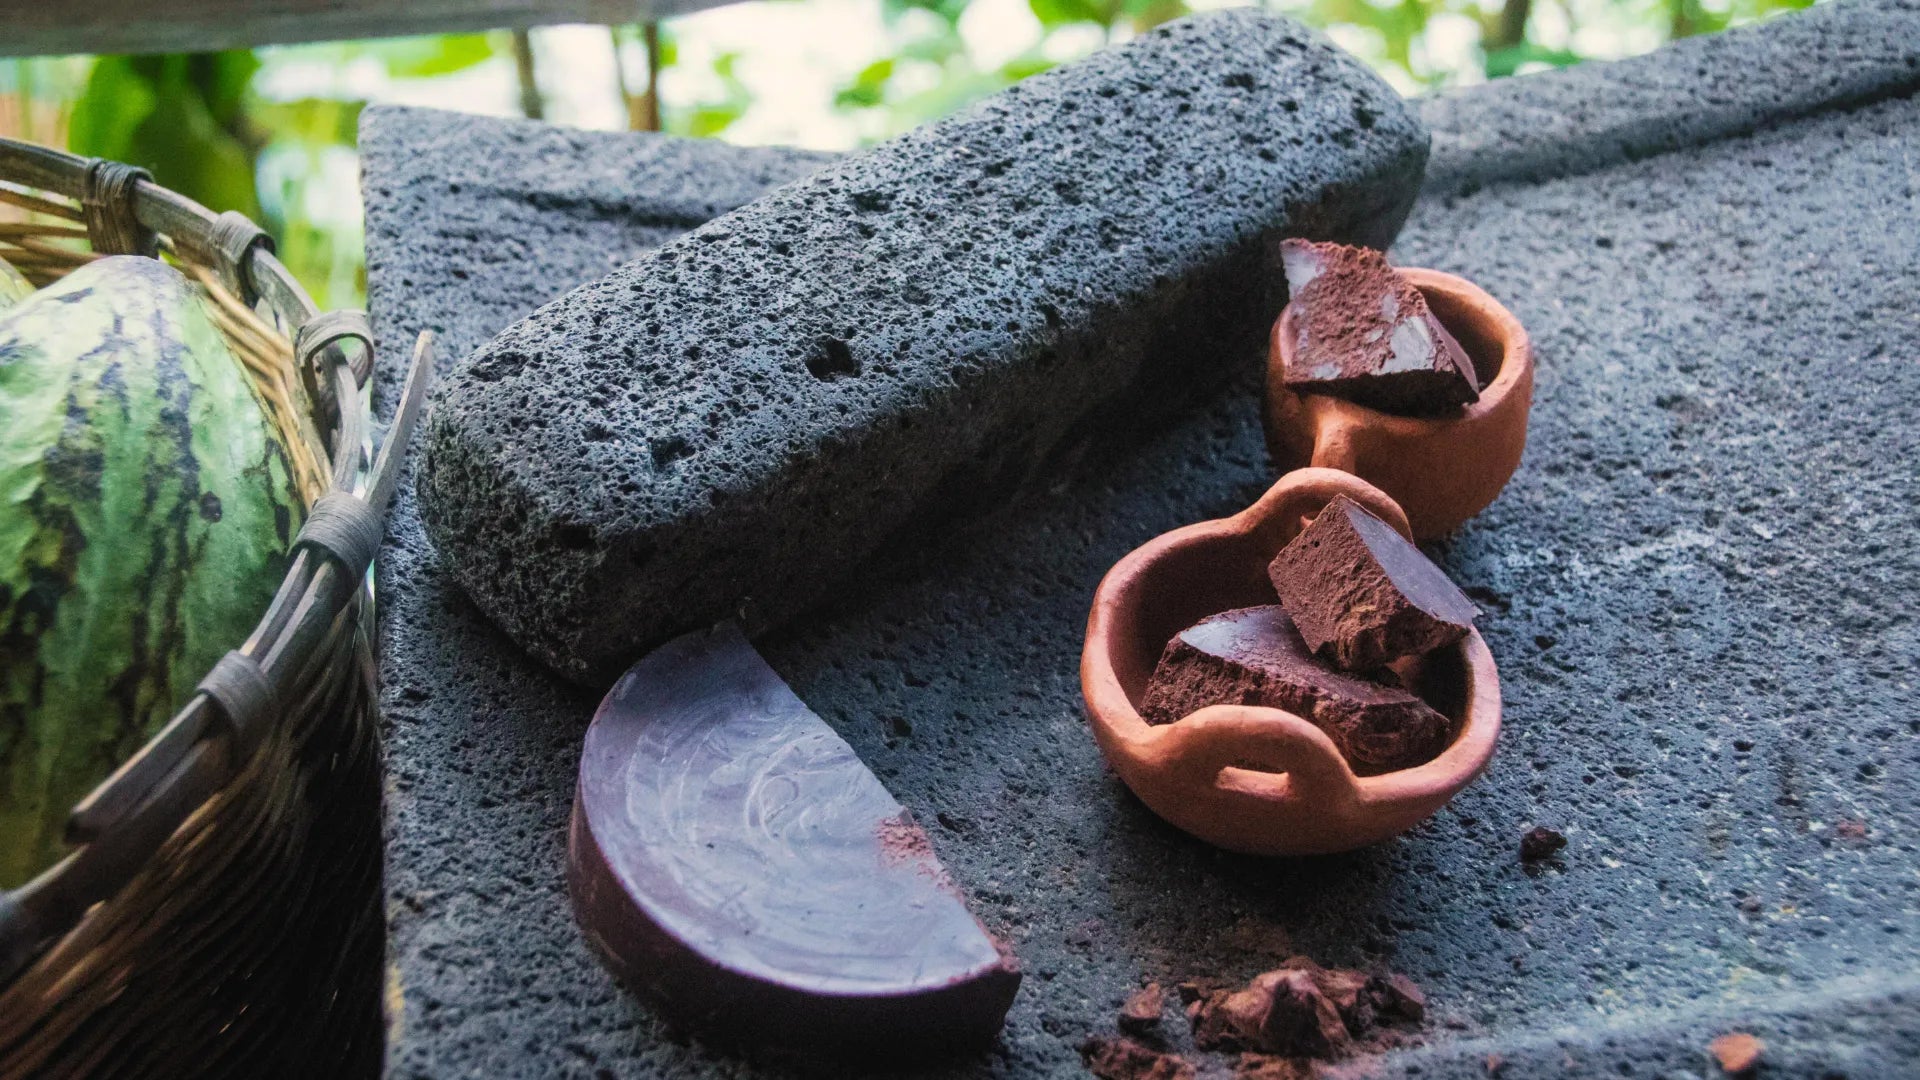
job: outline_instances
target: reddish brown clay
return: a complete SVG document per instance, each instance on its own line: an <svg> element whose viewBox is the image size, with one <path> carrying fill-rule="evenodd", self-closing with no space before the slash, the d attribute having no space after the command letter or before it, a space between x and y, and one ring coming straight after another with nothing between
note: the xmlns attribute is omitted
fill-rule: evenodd
<svg viewBox="0 0 1920 1080"><path fill-rule="evenodd" d="M1381 490L1345 472L1310 467L1284 475L1256 504L1231 518L1199 523L1162 535L1127 555L1109 571L1095 594L1080 670L1091 727L1103 753L1125 783L1154 811L1181 829L1220 847L1251 854L1292 855L1347 851L1394 836L1429 816L1482 771L1492 753L1500 722L1500 694L1494 661L1477 631L1409 668L1402 676L1433 706L1457 721L1458 735L1438 758L1416 767L1364 778L1355 777L1327 735L1306 720L1278 709L1224 705L1202 709L1170 725L1149 726L1137 710L1166 641L1209 614L1272 601L1266 570L1274 555L1335 495L1346 495L1406 535L1407 517Z"/></svg>
<svg viewBox="0 0 1920 1080"><path fill-rule="evenodd" d="M1473 361L1481 386L1480 399L1449 416L1418 418L1392 415L1326 395L1294 393L1283 381L1293 342L1291 306L1283 311L1271 334L1265 417L1268 448L1282 472L1309 466L1340 469L1360 476L1382 489L1403 507L1415 538L1428 539L1447 534L1488 505L1512 476L1523 453L1533 382L1533 352L1527 333L1516 318L1483 290L1459 277L1427 269L1400 268L1400 273L1421 291L1434 315L1450 331Z"/></svg>

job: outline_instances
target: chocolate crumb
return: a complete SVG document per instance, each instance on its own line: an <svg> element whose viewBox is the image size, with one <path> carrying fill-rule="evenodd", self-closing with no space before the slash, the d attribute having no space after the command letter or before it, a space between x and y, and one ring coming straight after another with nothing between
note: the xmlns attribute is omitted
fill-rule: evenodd
<svg viewBox="0 0 1920 1080"><path fill-rule="evenodd" d="M1313 1080L1315 1074L1312 1065L1304 1060L1257 1053L1241 1053L1235 1063L1233 1073L1235 1080Z"/></svg>
<svg viewBox="0 0 1920 1080"><path fill-rule="evenodd" d="M1567 846L1567 839L1562 833L1544 826L1536 826L1522 835L1520 846L1520 854L1523 861L1532 862L1546 859Z"/></svg>
<svg viewBox="0 0 1920 1080"><path fill-rule="evenodd" d="M1127 997L1118 1017L1118 1025L1121 1030L1130 1034L1143 1036L1157 1033L1160 1027L1164 1003L1164 993L1158 983L1151 983Z"/></svg>
<svg viewBox="0 0 1920 1080"><path fill-rule="evenodd" d="M1081 1057L1088 1070L1101 1080L1194 1080L1197 1073L1193 1064L1177 1054L1156 1050L1127 1037L1112 1038L1096 1036L1088 1039L1080 1048Z"/></svg>
<svg viewBox="0 0 1920 1080"><path fill-rule="evenodd" d="M1752 1073L1760 1064L1764 1046L1763 1041L1750 1034L1742 1032L1732 1032L1716 1037L1709 1045L1709 1049L1724 1074L1731 1076L1742 1076Z"/></svg>
<svg viewBox="0 0 1920 1080"><path fill-rule="evenodd" d="M1406 976L1396 973L1374 976L1368 980L1367 989L1379 1017L1417 1024L1424 1022L1426 1011L1425 994Z"/></svg>
<svg viewBox="0 0 1920 1080"><path fill-rule="evenodd" d="M1229 996L1221 1008L1244 1044L1254 1049L1290 1056L1331 1058L1343 1056L1352 1049L1352 1036L1335 1006L1321 991L1311 972L1297 969L1282 969L1258 975L1246 988Z"/></svg>

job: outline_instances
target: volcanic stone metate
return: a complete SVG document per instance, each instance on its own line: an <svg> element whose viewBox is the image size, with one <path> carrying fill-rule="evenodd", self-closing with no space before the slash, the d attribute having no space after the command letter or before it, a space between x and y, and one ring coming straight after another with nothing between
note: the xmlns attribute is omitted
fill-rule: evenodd
<svg viewBox="0 0 1920 1080"><path fill-rule="evenodd" d="M999 504L1102 431L1131 431L1260 358L1265 332L1285 297L1276 241L1300 235L1386 247L1404 219L1423 173L1429 137L1398 96L1365 67L1295 22L1249 10L1170 22L1125 46L1023 82L961 115L910 133L771 194L543 308L473 354L449 381L431 417L419 496L432 539L466 591L518 643L568 677L598 686L642 651L679 631L736 615L755 633L787 620L884 547Z"/></svg>

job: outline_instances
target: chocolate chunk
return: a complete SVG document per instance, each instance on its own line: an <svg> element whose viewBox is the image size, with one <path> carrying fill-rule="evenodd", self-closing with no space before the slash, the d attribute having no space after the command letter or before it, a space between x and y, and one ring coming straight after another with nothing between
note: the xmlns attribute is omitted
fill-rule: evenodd
<svg viewBox="0 0 1920 1080"><path fill-rule="evenodd" d="M1164 1004L1164 995L1159 983L1152 983L1128 996L1119 1014L1118 1025L1121 1030L1130 1034L1146 1036L1157 1033L1160 1026Z"/></svg>
<svg viewBox="0 0 1920 1080"><path fill-rule="evenodd" d="M1264 973L1227 999L1222 1008L1243 1043L1252 1049L1289 1056L1328 1058L1345 1055L1352 1047L1352 1037L1334 1004L1323 994L1311 972L1298 969L1281 969Z"/></svg>
<svg viewBox="0 0 1920 1080"><path fill-rule="evenodd" d="M1196 1045L1203 1050L1236 1050L1241 1048L1240 1038L1231 1016L1225 1007L1234 994L1231 990L1212 989L1202 991L1199 996L1187 1002L1185 1011Z"/></svg>
<svg viewBox="0 0 1920 1080"><path fill-rule="evenodd" d="M1250 1052L1239 1054L1233 1066L1233 1080L1315 1080L1316 1073L1312 1064L1304 1060Z"/></svg>
<svg viewBox="0 0 1920 1080"><path fill-rule="evenodd" d="M444 383L425 428L420 510L449 573L512 639L569 678L603 687L642 651L683 631L743 612L756 632L826 599L877 555L994 509L1070 460L1091 433L1120 440L1229 379L1265 342L1285 283L1271 241L1305 233L1384 246L1396 233L1419 189L1429 140L1412 107L1363 64L1295 21L1243 9L1174 20L1113 49L1035 76L965 110L827 166L544 306L471 355Z"/></svg>
<svg viewBox="0 0 1920 1080"><path fill-rule="evenodd" d="M1424 1022L1426 1011L1426 999L1424 994L1407 976L1397 973L1371 976L1367 983L1367 993L1371 999L1377 1017L1418 1024Z"/></svg>
<svg viewBox="0 0 1920 1080"><path fill-rule="evenodd" d="M1381 251L1338 244L1288 240L1280 247L1292 306L1289 323L1295 338L1283 380L1297 392L1329 394L1390 413L1413 416L1438 415L1479 399L1479 386L1474 368L1457 341L1432 314L1421 292L1394 271Z"/></svg>
<svg viewBox="0 0 1920 1080"><path fill-rule="evenodd" d="M1275 604L1231 611L1205 619L1177 635L1167 646L1150 681L1140 711L1151 724L1174 723L1197 709L1216 704L1254 705L1284 709L1325 730L1357 775L1373 775L1419 764L1437 755L1451 738L1452 726L1448 719L1403 688L1334 669L1309 651L1284 610Z"/></svg>
<svg viewBox="0 0 1920 1080"><path fill-rule="evenodd" d="M1267 571L1283 605L1308 646L1344 669L1367 670L1454 643L1466 635L1479 611L1431 560L1391 526L1345 496L1337 496L1274 558Z"/></svg>
<svg viewBox="0 0 1920 1080"><path fill-rule="evenodd" d="M1102 1080L1192 1080L1197 1075L1194 1066L1179 1055L1155 1050L1129 1038L1092 1037L1081 1046L1081 1057L1090 1073Z"/></svg>
<svg viewBox="0 0 1920 1080"><path fill-rule="evenodd" d="M1521 839L1520 852L1523 861L1533 862L1545 859L1555 854L1567 845L1567 839L1562 833L1544 826L1537 826L1524 833Z"/></svg>
<svg viewBox="0 0 1920 1080"><path fill-rule="evenodd" d="M679 637L637 663L607 696L586 735L569 842L569 885L584 935L623 981L690 1027L713 1038L865 1060L919 1058L974 1049L992 1042L1021 980L1017 963L971 916L919 829L844 741L802 703L758 655L735 625Z"/></svg>

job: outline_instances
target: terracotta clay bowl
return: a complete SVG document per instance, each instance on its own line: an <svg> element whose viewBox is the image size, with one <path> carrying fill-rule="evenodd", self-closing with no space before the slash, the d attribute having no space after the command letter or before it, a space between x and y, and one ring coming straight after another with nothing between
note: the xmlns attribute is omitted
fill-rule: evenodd
<svg viewBox="0 0 1920 1080"><path fill-rule="evenodd" d="M1457 724L1457 737L1439 757L1415 768L1357 778L1326 735L1305 719L1277 709L1227 705L1204 708L1171 725L1150 726L1136 709L1164 646L1171 637L1203 617L1229 609L1276 602L1265 566L1334 495L1346 494L1407 535L1407 515L1381 490L1345 472L1309 467L1286 474L1252 507L1230 518L1194 524L1159 536L1126 556L1109 571L1096 591L1083 650L1081 676L1091 727L1105 757L1126 784L1158 815L1196 837L1231 851L1264 855L1318 854L1358 848L1397 835L1432 814L1479 773L1492 755L1502 713L1498 677L1490 652L1478 632L1401 672L1410 687Z"/></svg>
<svg viewBox="0 0 1920 1080"><path fill-rule="evenodd" d="M1422 292L1435 315L1457 339L1474 364L1482 388L1480 400L1454 415L1438 418L1412 418L1392 415L1326 395L1296 393L1284 384L1285 360L1293 350L1292 305L1283 310L1271 333L1265 423L1269 450L1281 472L1309 466L1342 469L1376 484L1403 507L1416 538L1429 539L1445 535L1489 505L1517 469L1524 449L1533 382L1534 357L1527 333L1512 314L1480 288L1457 276L1427 269L1401 268L1400 272Z"/></svg>

